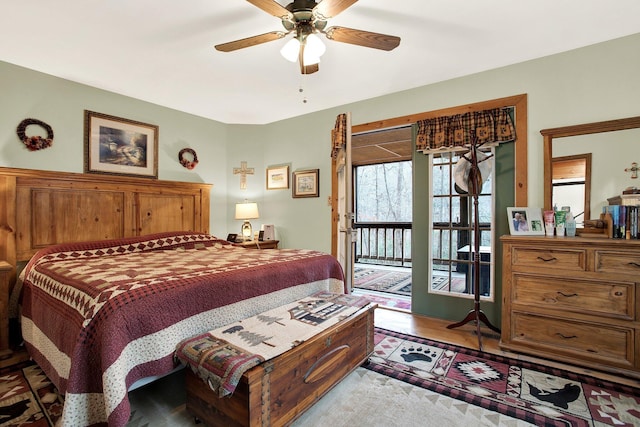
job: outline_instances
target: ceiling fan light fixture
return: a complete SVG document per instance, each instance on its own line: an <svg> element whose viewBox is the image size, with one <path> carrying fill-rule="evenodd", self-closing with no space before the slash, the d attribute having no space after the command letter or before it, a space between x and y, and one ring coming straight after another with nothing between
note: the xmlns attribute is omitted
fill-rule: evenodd
<svg viewBox="0 0 640 427"><path fill-rule="evenodd" d="M317 34L322 33L327 39L344 43L388 51L395 49L400 43L400 37L337 26L327 28L328 21L354 4L359 0L292 0L286 7L273 0L247 0L252 4L267 13L281 20L282 25L285 31L274 31L221 44L215 46L216 50L224 52L229 52L265 43L283 38L289 34L294 33L294 38L286 43L280 51L282 56L290 62L299 62L301 74L313 74L319 70L318 64L321 56L325 53L326 47Z"/></svg>
<svg viewBox="0 0 640 427"><path fill-rule="evenodd" d="M298 56L300 47L300 43L297 38L293 38L287 42L280 51L281 55L286 59L291 62L295 62L298 60Z"/></svg>
<svg viewBox="0 0 640 427"><path fill-rule="evenodd" d="M318 64L320 61L320 57L316 56L312 56L314 55L305 52L303 58L303 63L306 65L311 65Z"/></svg>
<svg viewBox="0 0 640 427"><path fill-rule="evenodd" d="M306 37L305 50L305 56L308 54L318 58L318 59L326 52L326 47L319 37L315 34L311 33Z"/></svg>

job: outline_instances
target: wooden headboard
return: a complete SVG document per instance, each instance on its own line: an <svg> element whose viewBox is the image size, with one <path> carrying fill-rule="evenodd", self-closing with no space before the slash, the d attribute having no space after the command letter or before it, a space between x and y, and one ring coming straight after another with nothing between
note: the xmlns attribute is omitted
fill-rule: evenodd
<svg viewBox="0 0 640 427"><path fill-rule="evenodd" d="M106 175L65 173L23 169L0 168L0 258L15 266L17 261L28 260L37 250L54 244L72 242L129 237L167 231L209 231L211 184L178 182Z"/></svg>
<svg viewBox="0 0 640 427"><path fill-rule="evenodd" d="M209 232L211 184L165 181L142 178L95 174L80 174L0 167L0 261L9 292L15 282L17 262L29 260L38 250L53 244L130 237L168 231L192 231ZM6 308L9 296L5 291L0 291L0 325L7 314ZM6 341L6 329L0 326L0 349Z"/></svg>

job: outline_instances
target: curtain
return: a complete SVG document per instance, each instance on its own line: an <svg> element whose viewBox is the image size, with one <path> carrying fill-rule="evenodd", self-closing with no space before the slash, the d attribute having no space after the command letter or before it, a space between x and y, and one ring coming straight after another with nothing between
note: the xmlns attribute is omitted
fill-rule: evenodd
<svg viewBox="0 0 640 427"><path fill-rule="evenodd" d="M331 155L333 159L337 158L340 151L345 149L346 145L347 131L347 115L344 113L337 116L335 126L332 130L331 137Z"/></svg>
<svg viewBox="0 0 640 427"><path fill-rule="evenodd" d="M516 110L512 107L469 112L450 116L443 116L417 121L416 150L425 153L465 150L470 146L475 135L477 143L487 147L515 140L516 136L512 115Z"/></svg>

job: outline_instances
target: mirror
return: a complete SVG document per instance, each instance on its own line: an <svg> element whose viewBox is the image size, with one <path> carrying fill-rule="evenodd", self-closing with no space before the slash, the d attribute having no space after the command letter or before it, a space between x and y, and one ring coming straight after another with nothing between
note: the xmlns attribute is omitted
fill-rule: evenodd
<svg viewBox="0 0 640 427"><path fill-rule="evenodd" d="M591 156L589 189L585 181L585 213L580 223L587 219L598 219L604 205L608 205L607 199L620 195L625 188L632 186L640 187L640 180L633 179L631 171L624 171L632 166L632 162L640 163L640 151L637 146L640 141L640 116L628 118L541 130L543 136L544 166L544 209L553 209L554 203L559 208L563 206L563 200L554 200L553 171L554 159L559 157L582 156ZM586 205L588 199L590 206Z"/></svg>
<svg viewBox="0 0 640 427"><path fill-rule="evenodd" d="M585 218L591 218L590 211L591 206L590 202L591 190L591 163L592 153L563 156L558 155L558 150L556 150L552 159L552 199L557 204L560 200L562 210L566 205L578 224L583 223ZM561 148L569 146L569 144L565 144Z"/></svg>

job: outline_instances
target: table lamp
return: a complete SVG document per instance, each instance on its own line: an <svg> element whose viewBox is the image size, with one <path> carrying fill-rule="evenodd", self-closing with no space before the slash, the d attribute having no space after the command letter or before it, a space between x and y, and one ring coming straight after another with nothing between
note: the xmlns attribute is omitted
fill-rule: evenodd
<svg viewBox="0 0 640 427"><path fill-rule="evenodd" d="M251 222L250 224L249 219L255 219L259 218L259 213L257 203L253 202L247 202L245 199L245 202L236 204L235 215L235 219L244 221L241 227L241 234L244 241L252 240L253 239Z"/></svg>

